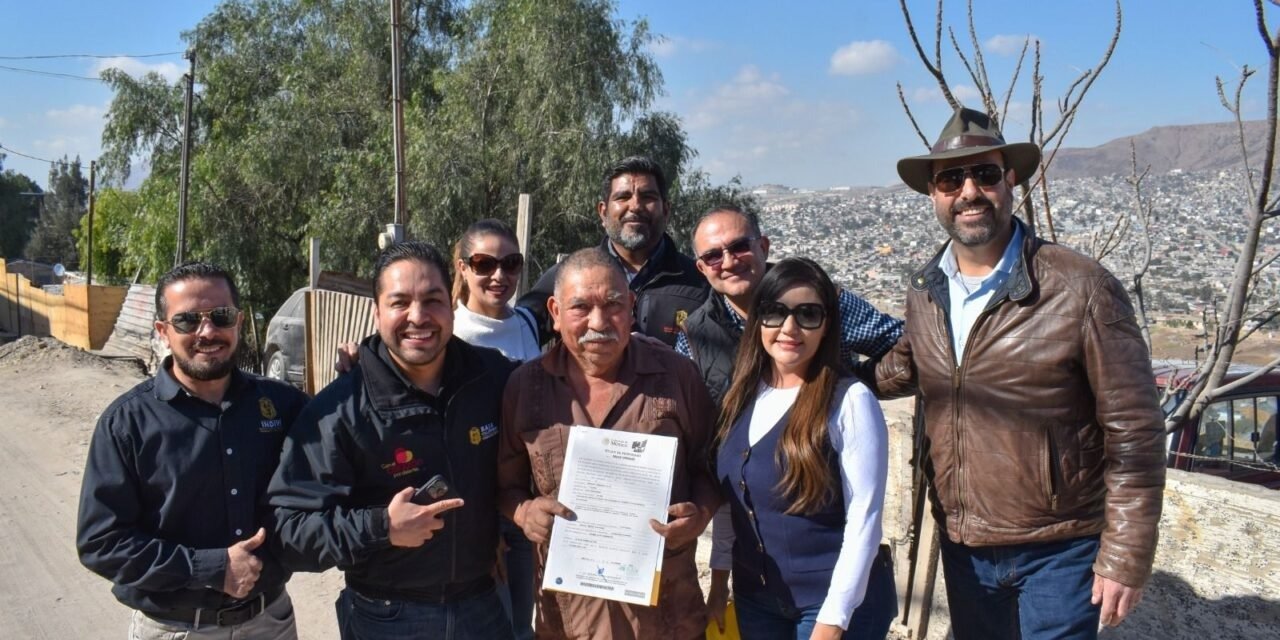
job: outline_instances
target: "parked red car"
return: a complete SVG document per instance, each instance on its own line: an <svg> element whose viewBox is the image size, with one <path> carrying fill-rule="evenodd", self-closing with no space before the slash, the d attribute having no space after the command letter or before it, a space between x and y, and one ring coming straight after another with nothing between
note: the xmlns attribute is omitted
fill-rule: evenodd
<svg viewBox="0 0 1280 640"><path fill-rule="evenodd" d="M1188 421L1169 436L1169 467L1214 475L1233 480L1280 489L1280 446L1277 440L1277 414L1280 402L1280 369L1274 369L1239 388L1217 398L1207 406L1198 421ZM1153 362L1158 390L1163 399L1170 386L1174 390L1162 406L1167 416L1171 413L1197 379L1195 363L1166 361ZM1223 383L1230 383L1258 370L1254 365L1232 364Z"/></svg>

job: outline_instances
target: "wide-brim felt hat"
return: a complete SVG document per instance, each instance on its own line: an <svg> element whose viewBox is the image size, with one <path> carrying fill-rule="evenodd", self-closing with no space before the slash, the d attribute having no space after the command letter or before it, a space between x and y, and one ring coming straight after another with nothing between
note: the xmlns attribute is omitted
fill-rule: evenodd
<svg viewBox="0 0 1280 640"><path fill-rule="evenodd" d="M917 192L929 195L928 186L933 177L933 163L937 161L982 154L991 151L1001 151L1004 157L1005 167L1014 169L1018 185L1023 184L1033 176L1038 168L1042 152L1036 144L1026 142L1007 143L986 113L966 108L960 108L951 117L928 155L910 157L898 160L897 171L904 183Z"/></svg>

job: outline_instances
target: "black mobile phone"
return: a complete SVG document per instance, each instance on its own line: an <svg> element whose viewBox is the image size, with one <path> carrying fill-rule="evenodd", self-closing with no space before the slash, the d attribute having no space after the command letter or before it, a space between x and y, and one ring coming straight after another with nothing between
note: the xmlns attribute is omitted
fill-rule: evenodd
<svg viewBox="0 0 1280 640"><path fill-rule="evenodd" d="M446 499L458 498L459 496L443 475L437 474L416 490L411 500L413 503L425 506Z"/></svg>

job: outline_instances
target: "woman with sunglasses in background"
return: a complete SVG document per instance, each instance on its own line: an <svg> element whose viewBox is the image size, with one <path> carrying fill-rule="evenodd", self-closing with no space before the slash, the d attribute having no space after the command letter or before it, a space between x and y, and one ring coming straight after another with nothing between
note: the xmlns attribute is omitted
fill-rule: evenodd
<svg viewBox="0 0 1280 640"><path fill-rule="evenodd" d="M802 258L783 259L766 273L754 298L736 360L734 378L724 400L717 439L717 476L731 512L734 598L741 637L745 640L856 638L884 638L893 614L881 615L887 608L897 609L891 576L886 586L867 582L881 540L881 514L887 471L887 432L879 404L868 388L840 370L838 291L826 273L813 261ZM877 611L868 622L860 622L865 610ZM858 609L865 598L875 606Z"/></svg>
<svg viewBox="0 0 1280 640"><path fill-rule="evenodd" d="M516 292L524 262L514 231L498 219L482 219L470 225L454 247L455 270L452 295L455 301L454 335L470 344L497 349L510 359L521 362L536 358L540 352L535 320L527 310L507 304ZM534 574L532 546L519 527L498 515L501 520L501 536L508 548L503 557L507 575L507 588L504 599L508 604L516 640L533 639L532 621L534 602Z"/></svg>
<svg viewBox="0 0 1280 640"><path fill-rule="evenodd" d="M514 231L498 219L482 219L471 224L454 247L455 272L453 286L453 296L455 303L454 334L468 343L497 349L510 359L523 363L541 354L534 317L527 310L510 306L509 302L516 292L524 262Z"/></svg>

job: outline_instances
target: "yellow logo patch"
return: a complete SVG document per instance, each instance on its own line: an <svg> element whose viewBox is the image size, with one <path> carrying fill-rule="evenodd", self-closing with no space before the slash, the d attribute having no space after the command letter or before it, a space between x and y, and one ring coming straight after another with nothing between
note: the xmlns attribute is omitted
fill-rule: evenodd
<svg viewBox="0 0 1280 640"><path fill-rule="evenodd" d="M476 445L481 444L482 440L482 436L481 431L479 427L472 427L469 431L469 440L471 444Z"/></svg>
<svg viewBox="0 0 1280 640"><path fill-rule="evenodd" d="M277 411L270 399L266 397L261 397L259 400L260 413L263 419L267 420L271 420L277 417Z"/></svg>
<svg viewBox="0 0 1280 640"><path fill-rule="evenodd" d="M684 310L677 310L675 317L675 325L682 328L688 316L688 312Z"/></svg>

